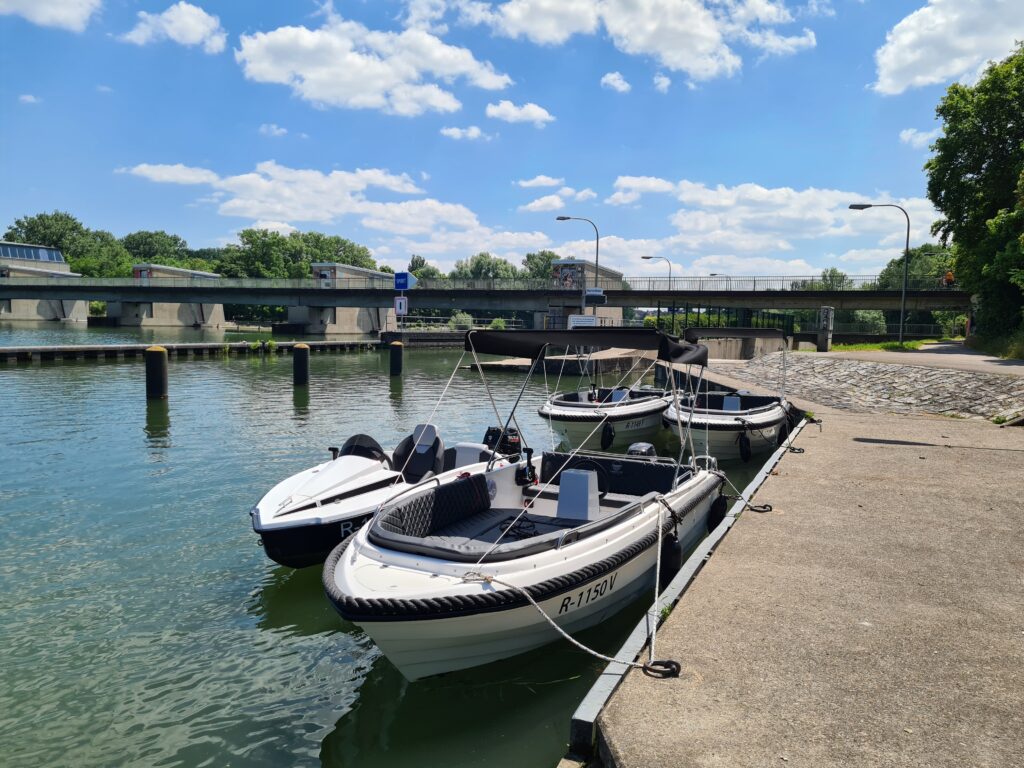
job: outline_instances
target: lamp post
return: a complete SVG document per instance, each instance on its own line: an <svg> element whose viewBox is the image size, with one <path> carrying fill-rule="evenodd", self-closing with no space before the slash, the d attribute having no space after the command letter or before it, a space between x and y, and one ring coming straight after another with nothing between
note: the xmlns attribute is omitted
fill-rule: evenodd
<svg viewBox="0 0 1024 768"><path fill-rule="evenodd" d="M901 206L893 204L855 203L849 205L849 209L854 210L863 210L874 207L890 207L900 209L906 218L907 225L906 234L906 241L904 255L904 265L901 298L900 320L899 333L899 342L902 346L904 339L904 330L906 314L906 295L908 279L909 260L910 250L910 218L908 212Z"/></svg>
<svg viewBox="0 0 1024 768"><path fill-rule="evenodd" d="M647 255L640 257L645 260L664 260L668 264L669 270L669 291L671 294L672 288L672 262L667 257ZM675 309L674 300L673 298L670 310L672 333L676 334L675 323Z"/></svg>
<svg viewBox="0 0 1024 768"><path fill-rule="evenodd" d="M556 221L565 221L574 220L585 221L589 223L593 226L595 233L595 287L599 287L599 241L600 237L597 225L589 219L580 217L574 217L561 215L556 217ZM584 288L583 303L581 307L581 314L585 314L585 306L586 294ZM597 314L597 307L595 304L593 313L596 317ZM584 277L585 275L585 263L584 265Z"/></svg>

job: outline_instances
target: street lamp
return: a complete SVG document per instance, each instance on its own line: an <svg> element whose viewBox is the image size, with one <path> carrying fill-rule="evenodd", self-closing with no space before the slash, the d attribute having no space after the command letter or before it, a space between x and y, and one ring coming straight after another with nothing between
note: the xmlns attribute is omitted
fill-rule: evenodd
<svg viewBox="0 0 1024 768"><path fill-rule="evenodd" d="M672 262L667 257L645 255L640 257L645 260L663 260L667 262L669 267L669 291L671 294L672 286ZM676 334L675 321L675 311L674 300L673 298L670 310L672 333Z"/></svg>
<svg viewBox="0 0 1024 768"><path fill-rule="evenodd" d="M593 226L595 233L595 286L599 288L599 241L600 237L597 225L589 219L580 217L574 217L562 215L556 217L556 221L565 221L574 220L585 221L589 223ZM585 292L584 294L584 304L581 308L581 314L585 314ZM593 312L596 317L597 314L597 307L595 304ZM584 266L584 278L585 276L585 264Z"/></svg>
<svg viewBox="0 0 1024 768"><path fill-rule="evenodd" d="M902 345L904 338L904 331L906 312L906 295L908 280L908 274L910 250L910 218L908 212L901 206L894 204L853 203L849 205L849 209L854 210L863 210L874 207L890 207L900 209L906 218L907 225L906 234L906 241L904 255L904 264L901 299L899 338L899 343Z"/></svg>

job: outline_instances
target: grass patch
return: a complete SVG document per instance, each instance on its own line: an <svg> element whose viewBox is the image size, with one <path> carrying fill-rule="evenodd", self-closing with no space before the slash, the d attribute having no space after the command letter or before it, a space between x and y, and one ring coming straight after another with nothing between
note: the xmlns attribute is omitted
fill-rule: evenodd
<svg viewBox="0 0 1024 768"><path fill-rule="evenodd" d="M949 340L947 339L926 339L924 340L908 340L901 343L897 341L891 341L871 343L847 344L833 344L832 351L873 351L877 350L902 352L919 350L923 344L929 344Z"/></svg>
<svg viewBox="0 0 1024 768"><path fill-rule="evenodd" d="M1006 423L1009 419L1007 417L999 415L992 418L991 420L994 424L999 425Z"/></svg>
<svg viewBox="0 0 1024 768"><path fill-rule="evenodd" d="M1001 358L1018 359L1024 359L1024 327L1012 334L996 337L982 337L972 336L964 343L971 348Z"/></svg>

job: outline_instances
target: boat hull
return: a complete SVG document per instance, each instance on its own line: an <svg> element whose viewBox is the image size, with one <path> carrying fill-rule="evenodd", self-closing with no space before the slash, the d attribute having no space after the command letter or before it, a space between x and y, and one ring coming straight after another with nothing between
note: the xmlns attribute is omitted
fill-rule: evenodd
<svg viewBox="0 0 1024 768"><path fill-rule="evenodd" d="M602 445L604 425L593 431L600 421L600 416L585 420L567 420L554 414L549 417L552 430L566 443L572 447L587 450L624 450L636 442L649 442L655 437L661 428L661 415L662 409L648 414L618 418L610 417L607 422L615 432L610 444Z"/></svg>
<svg viewBox="0 0 1024 768"><path fill-rule="evenodd" d="M751 456L770 452L776 449L779 443L779 435L788 418L786 410L780 406L767 416L754 422L750 421L745 425L730 417L705 416L696 411L693 416L691 431L694 453L698 455L710 455L720 461L745 461L740 436L747 435ZM679 433L681 440L686 434L685 418L681 432L676 421L670 421L667 413L663 420L663 426ZM688 445L686 451L691 452Z"/></svg>
<svg viewBox="0 0 1024 768"><path fill-rule="evenodd" d="M353 619L375 642L406 679L412 681L430 676L473 667L521 654L556 640L561 636L532 605L524 604L513 607L447 617L407 619L385 618L381 620ZM658 546L653 544L618 566L591 579L578 581L566 589L544 598L538 604L565 632L574 633L600 623L648 591L652 599ZM719 494L710 492L675 526L674 531L686 551L706 535L710 507Z"/></svg>
<svg viewBox="0 0 1024 768"><path fill-rule="evenodd" d="M261 543L268 557L278 564L293 568L301 568L322 564L330 553L344 538L357 531L372 517L372 512L343 520L284 528L277 528L258 531Z"/></svg>

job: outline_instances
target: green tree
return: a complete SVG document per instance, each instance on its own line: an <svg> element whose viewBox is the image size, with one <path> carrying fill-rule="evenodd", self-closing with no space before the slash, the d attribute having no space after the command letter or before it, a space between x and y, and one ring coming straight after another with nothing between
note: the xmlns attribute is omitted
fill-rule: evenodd
<svg viewBox="0 0 1024 768"><path fill-rule="evenodd" d="M376 263L369 249L364 246L342 237L334 235L327 235L317 232L293 232L288 235L289 240L300 243L304 255L309 263L340 263L370 269L376 269Z"/></svg>
<svg viewBox="0 0 1024 768"><path fill-rule="evenodd" d="M517 271L515 266L507 260L494 256L487 252L480 252L468 259L456 261L455 267L450 274L451 279L478 279L513 278L517 276Z"/></svg>
<svg viewBox="0 0 1024 768"><path fill-rule="evenodd" d="M1020 326L1024 295L1021 274L1024 269L1021 239L1024 234L1024 95L1024 43L1019 44L1007 59L990 65L975 86L951 85L935 111L943 123L943 133L934 144L935 155L924 165L928 175L928 196L943 217L932 226L944 244L953 244L956 277L965 289L980 294L980 333L995 336Z"/></svg>
<svg viewBox="0 0 1024 768"><path fill-rule="evenodd" d="M136 263L147 263L179 266L189 259L191 255L186 241L177 235L169 234L163 231L147 231L143 230L128 234L121 239L122 244L132 256Z"/></svg>
<svg viewBox="0 0 1024 768"><path fill-rule="evenodd" d="M423 256L414 253L411 258L407 271L411 273L418 279L443 279L446 277L440 269L433 265L429 264Z"/></svg>
<svg viewBox="0 0 1024 768"><path fill-rule="evenodd" d="M536 279L549 279L552 275L552 261L559 258L557 254L549 250L542 250L537 252L527 253L522 261L524 276Z"/></svg>
<svg viewBox="0 0 1024 768"><path fill-rule="evenodd" d="M131 255L118 239L108 232L100 230L85 230L84 234L80 235L63 251L72 271L76 272L88 277L131 277L133 260Z"/></svg>
<svg viewBox="0 0 1024 768"><path fill-rule="evenodd" d="M52 247L67 251L76 240L88 231L78 219L66 212L55 211L51 213L42 213L17 219L12 225L8 227L4 236L5 240Z"/></svg>

